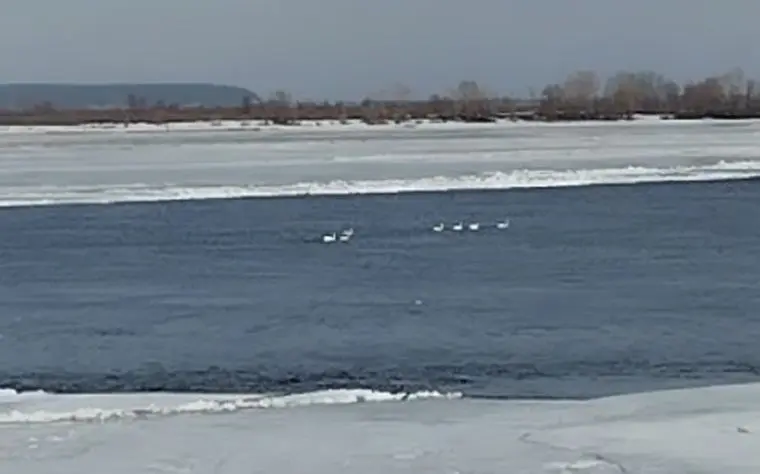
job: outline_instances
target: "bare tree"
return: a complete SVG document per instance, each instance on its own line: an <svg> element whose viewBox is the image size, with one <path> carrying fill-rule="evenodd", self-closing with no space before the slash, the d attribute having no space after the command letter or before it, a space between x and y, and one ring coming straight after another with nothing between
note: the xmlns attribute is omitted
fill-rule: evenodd
<svg viewBox="0 0 760 474"><path fill-rule="evenodd" d="M678 102L676 99L680 92L680 88L676 83L653 71L643 71L635 72L621 71L609 78L606 84L604 94L611 102L618 113L628 113L647 110L657 112L661 112L673 106L677 107Z"/></svg>
<svg viewBox="0 0 760 474"><path fill-rule="evenodd" d="M746 80L744 72L741 68L736 67L720 76L719 79L723 88L724 94L730 97L743 94L746 84Z"/></svg>
<svg viewBox="0 0 760 474"><path fill-rule="evenodd" d="M721 84L724 96L728 107L740 109L745 107L746 104L745 95L747 84L744 72L741 68L736 67L722 75L718 78Z"/></svg>
<svg viewBox="0 0 760 474"><path fill-rule="evenodd" d="M745 108L751 108L753 104L753 100L755 99L756 89L757 82L751 79L747 81L745 91Z"/></svg>
<svg viewBox="0 0 760 474"><path fill-rule="evenodd" d="M292 106L292 96L287 92L283 90L277 90L271 94L270 98L270 102L278 106L283 107L288 107Z"/></svg>
<svg viewBox="0 0 760 474"><path fill-rule="evenodd" d="M546 117L555 117L559 111L563 106L565 102L565 93L563 87L558 84L549 84L542 90L539 110L542 115Z"/></svg>
<svg viewBox="0 0 760 474"><path fill-rule="evenodd" d="M709 77L700 82L688 84L683 88L682 98L682 102L685 108L693 113L702 114L711 113L722 109L725 102L724 86L720 77Z"/></svg>
<svg viewBox="0 0 760 474"><path fill-rule="evenodd" d="M542 99L550 103L557 104L562 103L565 99L565 92L562 86L558 84L552 84L545 87L542 92Z"/></svg>
<svg viewBox="0 0 760 474"><path fill-rule="evenodd" d="M671 111L676 111L680 110L681 104L681 88L679 84L672 80L668 80L662 85L662 89L665 99L665 109Z"/></svg>
<svg viewBox="0 0 760 474"><path fill-rule="evenodd" d="M474 116L480 114L483 100L485 99L483 92L477 82L473 80L462 80L455 89L449 95L454 101L455 114L469 116Z"/></svg>
<svg viewBox="0 0 760 474"><path fill-rule="evenodd" d="M481 88L477 82L473 80L467 80L459 82L457 89L461 97L465 100L479 100L483 98L483 92Z"/></svg>
<svg viewBox="0 0 760 474"><path fill-rule="evenodd" d="M293 122L298 110L293 108L293 101L291 95L287 92L283 90L277 90L270 95L270 98L264 106L268 119L279 124L288 124Z"/></svg>
<svg viewBox="0 0 760 474"><path fill-rule="evenodd" d="M563 87L564 94L563 94L565 102L574 106L587 108L591 106L599 91L600 83L598 76L595 72L587 70L581 70L571 74L565 79Z"/></svg>

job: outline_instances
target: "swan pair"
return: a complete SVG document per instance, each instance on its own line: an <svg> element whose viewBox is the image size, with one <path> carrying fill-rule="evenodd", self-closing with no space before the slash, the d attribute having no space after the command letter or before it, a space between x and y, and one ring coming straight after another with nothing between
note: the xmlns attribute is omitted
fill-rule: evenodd
<svg viewBox="0 0 760 474"><path fill-rule="evenodd" d="M332 243L337 241L344 242L348 242L354 234L354 228L350 228L342 231L339 235L334 232L330 234L324 234L322 237L322 243Z"/></svg>

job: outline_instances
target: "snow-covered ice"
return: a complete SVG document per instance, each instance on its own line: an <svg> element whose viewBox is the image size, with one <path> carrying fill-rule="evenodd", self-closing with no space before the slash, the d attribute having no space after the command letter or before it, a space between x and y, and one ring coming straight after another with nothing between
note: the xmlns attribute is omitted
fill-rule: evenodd
<svg viewBox="0 0 760 474"><path fill-rule="evenodd" d="M327 391L288 397L241 395L143 394L101 395L4 394L0 399L0 464L2 472L47 473L146 473L167 472L206 473L384 473L388 472L485 473L760 473L760 408L760 383L635 394L585 401L522 401L469 399L430 393L410 397L366 391Z"/></svg>
<svg viewBox="0 0 760 474"><path fill-rule="evenodd" d="M645 120L621 123L546 124L501 122L496 124L437 124L370 126L358 124L243 129L239 125L171 124L168 132L161 127L137 125L129 128L62 127L32 128L7 127L0 131L0 206L149 201L318 194L385 193L463 189L498 189L586 185L591 184L734 179L760 176L760 121L721 122L717 121L684 122Z"/></svg>

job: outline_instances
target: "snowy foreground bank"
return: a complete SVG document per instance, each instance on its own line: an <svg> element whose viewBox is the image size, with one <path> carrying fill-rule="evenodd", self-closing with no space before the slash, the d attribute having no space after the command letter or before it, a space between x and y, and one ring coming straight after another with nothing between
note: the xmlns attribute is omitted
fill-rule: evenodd
<svg viewBox="0 0 760 474"><path fill-rule="evenodd" d="M423 393L408 397L360 390L319 392L287 397L225 396L156 394L78 395L18 394L6 390L0 397L0 462L3 472L36 474L87 473L131 474L165 472L234 474L243 473L385 473L389 472L486 473L760 473L760 384L634 394L587 401L510 401L462 399L454 395Z"/></svg>

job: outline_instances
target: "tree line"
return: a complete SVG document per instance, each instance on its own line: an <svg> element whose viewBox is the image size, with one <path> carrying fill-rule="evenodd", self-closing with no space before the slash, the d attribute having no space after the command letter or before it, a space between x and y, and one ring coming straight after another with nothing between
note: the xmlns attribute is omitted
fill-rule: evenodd
<svg viewBox="0 0 760 474"><path fill-rule="evenodd" d="M741 69L736 68L723 74L681 84L653 71L631 72L620 72L607 79L603 87L598 75L591 71L578 71L568 76L563 83L546 86L541 93L540 107L544 114L551 115L559 112L572 113L584 112L595 114L627 115L636 113L667 114L682 116L721 116L730 117L755 116L760 110L760 97L756 81L747 78Z"/></svg>
<svg viewBox="0 0 760 474"><path fill-rule="evenodd" d="M573 72L560 82L546 85L538 93L531 91L526 98L508 97L491 92L473 80L464 80L449 91L432 95L425 100L413 99L410 88L399 84L384 92L357 102L294 100L290 92L279 90L264 98L255 93L243 96L238 107L207 107L183 104L150 103L131 94L122 106L94 109L73 109L59 108L43 98L36 106L24 110L0 111L0 124L65 124L103 122L128 124L132 122L166 123L176 121L260 120L281 124L294 124L306 120L361 120L370 124L424 119L472 121L492 121L498 118L510 118L514 120L616 120L629 119L635 114L658 114L676 118L760 118L760 91L755 80L747 78L741 69L736 68L726 73L680 84L654 71L621 71L605 79L593 71L585 70Z"/></svg>

